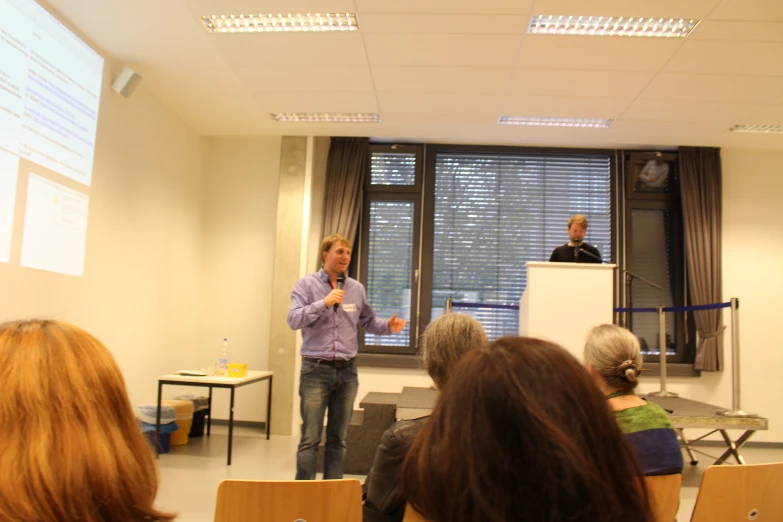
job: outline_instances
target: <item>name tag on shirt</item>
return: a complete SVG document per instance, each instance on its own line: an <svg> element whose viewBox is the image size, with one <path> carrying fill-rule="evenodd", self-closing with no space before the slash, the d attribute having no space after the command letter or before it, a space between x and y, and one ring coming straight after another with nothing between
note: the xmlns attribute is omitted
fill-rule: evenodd
<svg viewBox="0 0 783 522"><path fill-rule="evenodd" d="M356 304L351 304L343 303L342 306L345 312L356 312Z"/></svg>

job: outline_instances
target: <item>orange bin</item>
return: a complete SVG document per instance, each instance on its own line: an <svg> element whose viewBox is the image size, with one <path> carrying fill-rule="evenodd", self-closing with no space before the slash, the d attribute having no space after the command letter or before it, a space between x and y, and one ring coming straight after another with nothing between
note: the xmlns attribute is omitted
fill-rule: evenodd
<svg viewBox="0 0 783 522"><path fill-rule="evenodd" d="M194 413L194 403L189 400L166 400L161 403L174 407L178 429L171 434L170 445L184 445L188 443L189 435Z"/></svg>

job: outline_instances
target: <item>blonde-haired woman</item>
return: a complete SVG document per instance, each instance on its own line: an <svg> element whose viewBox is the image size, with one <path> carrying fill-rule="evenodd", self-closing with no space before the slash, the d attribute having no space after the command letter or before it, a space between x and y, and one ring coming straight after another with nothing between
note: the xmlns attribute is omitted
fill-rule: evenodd
<svg viewBox="0 0 783 522"><path fill-rule="evenodd" d="M632 332L619 326L606 324L592 329L588 334L584 351L584 358L588 370L607 399L609 406L614 412L619 425L634 449L645 475L664 475L682 472L683 460L676 433L667 414L660 406L642 399L634 393L642 366L642 359L639 340Z"/></svg>
<svg viewBox="0 0 783 522"><path fill-rule="evenodd" d="M153 456L135 421L121 373L109 351L92 335L72 325L57 321L30 320L0 324L0 474L0 520L109 522L168 521L175 516L156 510L153 505L157 490L157 473Z"/></svg>

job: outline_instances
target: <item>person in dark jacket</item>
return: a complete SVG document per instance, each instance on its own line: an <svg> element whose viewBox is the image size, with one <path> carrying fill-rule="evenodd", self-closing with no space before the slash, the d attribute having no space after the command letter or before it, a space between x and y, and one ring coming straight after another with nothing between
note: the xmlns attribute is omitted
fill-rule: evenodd
<svg viewBox="0 0 783 522"><path fill-rule="evenodd" d="M549 260L551 262L601 263L602 261L598 248L583 242L587 230L588 224L586 217L580 214L576 214L569 219L568 226L569 242L554 249Z"/></svg>
<svg viewBox="0 0 783 522"><path fill-rule="evenodd" d="M363 512L364 522L388 522L399 521L403 519L406 501L403 495L400 480L402 467L406 456L416 436L426 423L429 417L423 417L418 419L398 421L383 434L381 442L376 451L373 466L368 475L365 483L366 495ZM484 347L488 342L483 328L479 322L465 314L449 313L438 318L428 325L423 335L421 345L423 364L439 390L446 384L452 369L464 354L475 348Z"/></svg>

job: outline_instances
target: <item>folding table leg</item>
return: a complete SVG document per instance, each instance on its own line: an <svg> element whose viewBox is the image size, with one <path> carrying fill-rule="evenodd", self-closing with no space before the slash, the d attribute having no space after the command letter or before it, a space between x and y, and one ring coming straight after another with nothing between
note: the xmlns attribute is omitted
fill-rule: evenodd
<svg viewBox="0 0 783 522"><path fill-rule="evenodd" d="M227 465L231 466L232 450L233 431L234 409L234 398L235 388L231 386L230 399L229 429L228 448L228 452Z"/></svg>
<svg viewBox="0 0 783 522"><path fill-rule="evenodd" d="M739 450L755 432L752 430L748 430L739 437L736 442L732 441L726 431L727 430L720 430L721 433L728 448L715 463L717 465L722 464L732 455L733 455L738 464L744 465L745 461L741 454L740 455Z"/></svg>
<svg viewBox="0 0 783 522"><path fill-rule="evenodd" d="M690 446L690 443L686 437L685 438L684 429L680 428L678 430L683 446L686 450L690 458L690 465L698 465L698 460L694 454Z"/></svg>

